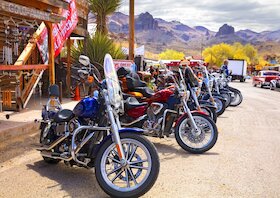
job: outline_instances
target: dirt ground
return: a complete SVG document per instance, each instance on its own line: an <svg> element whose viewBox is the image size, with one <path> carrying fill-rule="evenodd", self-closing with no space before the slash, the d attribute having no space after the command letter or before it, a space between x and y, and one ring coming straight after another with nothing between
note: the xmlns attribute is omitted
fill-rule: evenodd
<svg viewBox="0 0 280 198"><path fill-rule="evenodd" d="M243 103L238 107L228 109L218 120L219 135L217 143L210 151L202 155L194 155L187 153L181 149L173 138L158 139L149 138L156 146L160 155L161 167L159 178L154 186L144 197L170 197L174 198L197 197L280 197L280 92L252 87L251 83L240 83L236 82L231 85L241 90L244 97ZM61 163L57 165L48 165L43 162L39 153L34 149L39 137L35 133L20 143L14 143L9 147L12 153L3 155L3 150L6 145L0 146L2 163L0 163L0 197L91 197L107 197L97 184L94 174L91 170L80 168L70 168ZM16 151L15 156L12 150Z"/></svg>

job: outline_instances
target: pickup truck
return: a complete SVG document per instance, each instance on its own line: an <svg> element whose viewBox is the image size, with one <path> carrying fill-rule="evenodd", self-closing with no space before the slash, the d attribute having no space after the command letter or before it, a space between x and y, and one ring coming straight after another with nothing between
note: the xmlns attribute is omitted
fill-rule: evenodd
<svg viewBox="0 0 280 198"><path fill-rule="evenodd" d="M280 72L276 71L273 71L269 70L267 71L261 71L257 74L259 75L253 77L253 86L255 86L255 87L259 85L261 88L265 86L270 86L270 82L275 79L276 79L280 76Z"/></svg>

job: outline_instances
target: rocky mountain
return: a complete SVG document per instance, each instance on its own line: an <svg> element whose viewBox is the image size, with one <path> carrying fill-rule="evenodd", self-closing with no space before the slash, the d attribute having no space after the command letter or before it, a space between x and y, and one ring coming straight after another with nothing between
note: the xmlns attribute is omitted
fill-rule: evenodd
<svg viewBox="0 0 280 198"><path fill-rule="evenodd" d="M202 47L223 42L232 44L233 42L250 43L264 46L266 42L280 44L280 30L276 31L268 31L259 33L249 30L241 30L236 32L233 26L226 24L221 26L218 32L214 32L202 26L191 27L178 21L166 21L162 19L153 17L150 13L146 12L135 17L135 27L136 41L138 45L145 45L146 49L154 53L159 53L167 48L171 48L189 53L200 53ZM121 35L124 40L123 35L128 36L129 28L129 20L128 16L120 12L116 12L108 18L109 31L116 36ZM94 17L90 14L89 19L89 23L93 22Z"/></svg>
<svg viewBox="0 0 280 198"><path fill-rule="evenodd" d="M227 35L233 35L235 34L235 30L234 27L230 26L226 24L223 25L223 26L218 29L220 30L216 33L215 37L217 37Z"/></svg>

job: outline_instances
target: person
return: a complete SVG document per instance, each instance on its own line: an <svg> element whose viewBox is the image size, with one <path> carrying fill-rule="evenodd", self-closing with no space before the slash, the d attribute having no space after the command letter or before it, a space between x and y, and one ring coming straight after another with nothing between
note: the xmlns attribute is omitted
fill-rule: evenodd
<svg viewBox="0 0 280 198"><path fill-rule="evenodd" d="M224 76L225 74L225 77L228 77L229 75L228 62L228 60L225 60L223 65L221 67L221 72Z"/></svg>
<svg viewBox="0 0 280 198"><path fill-rule="evenodd" d="M155 72L154 73L155 83L157 84L159 73L159 68L156 68Z"/></svg>
<svg viewBox="0 0 280 198"><path fill-rule="evenodd" d="M154 70L153 66L150 66L150 70L149 71L152 77L153 77L154 71Z"/></svg>
<svg viewBox="0 0 280 198"><path fill-rule="evenodd" d="M196 75L193 70L190 66L187 66L185 70L185 77L186 83L190 84L191 87L198 87L201 81Z"/></svg>

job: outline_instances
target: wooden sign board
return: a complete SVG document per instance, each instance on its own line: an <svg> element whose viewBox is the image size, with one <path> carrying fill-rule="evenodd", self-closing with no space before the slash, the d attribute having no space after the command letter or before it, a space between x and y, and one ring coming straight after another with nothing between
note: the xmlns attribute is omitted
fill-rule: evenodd
<svg viewBox="0 0 280 198"><path fill-rule="evenodd" d="M55 22L59 22L59 21L64 19L64 18L54 14L42 11L32 8L24 6L9 2L5 1L0 1L0 11L2 11L10 13L17 15L23 16L29 18L44 21Z"/></svg>

